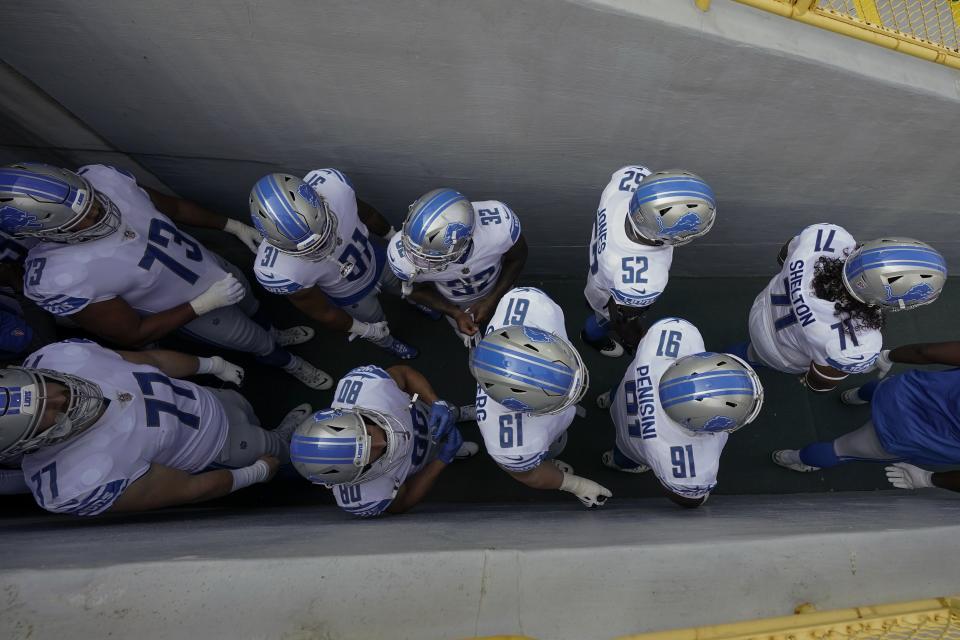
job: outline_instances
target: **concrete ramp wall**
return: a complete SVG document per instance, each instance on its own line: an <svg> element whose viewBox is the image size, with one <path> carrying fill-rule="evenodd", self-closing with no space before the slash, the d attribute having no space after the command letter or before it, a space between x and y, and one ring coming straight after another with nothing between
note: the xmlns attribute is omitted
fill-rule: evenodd
<svg viewBox="0 0 960 640"><path fill-rule="evenodd" d="M531 273L583 277L591 217L601 190L614 168L637 161L655 168L685 167L703 175L717 190L721 222L695 250L677 252L676 274L767 274L771 257L789 233L809 223L827 219L847 226L860 238L895 232L932 240L955 263L960 256L960 189L956 131L960 129L960 83L955 71L723 0L702 14L690 0L598 1L517 0L246 1L229 0L145 2L43 0L5 5L0 57L123 154L128 154L177 192L242 218L249 186L264 172L336 165L352 177L361 194L398 222L417 195L442 184L459 188L474 199L499 198L516 208L531 242ZM3 141L5 156L76 147L76 139L46 130L43 140ZM21 122L37 111L32 98L0 112L2 118Z"/></svg>

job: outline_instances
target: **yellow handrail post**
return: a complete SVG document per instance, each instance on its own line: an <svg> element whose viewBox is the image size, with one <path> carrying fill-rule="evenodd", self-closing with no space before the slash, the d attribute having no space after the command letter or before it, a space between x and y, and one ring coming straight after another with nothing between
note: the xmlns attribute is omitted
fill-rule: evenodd
<svg viewBox="0 0 960 640"><path fill-rule="evenodd" d="M795 7L795 13L797 16L801 16L811 9L815 7L817 0L796 0L794 5Z"/></svg>
<svg viewBox="0 0 960 640"><path fill-rule="evenodd" d="M695 0L695 6L703 12L709 11L711 0Z"/></svg>

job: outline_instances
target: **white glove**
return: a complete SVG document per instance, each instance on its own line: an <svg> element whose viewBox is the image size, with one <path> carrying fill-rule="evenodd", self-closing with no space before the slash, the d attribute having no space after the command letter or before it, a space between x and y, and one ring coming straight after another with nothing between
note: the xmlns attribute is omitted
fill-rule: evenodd
<svg viewBox="0 0 960 640"><path fill-rule="evenodd" d="M464 344L466 348L471 349L475 347L479 344L483 337L482 333L479 331L472 335L462 334Z"/></svg>
<svg viewBox="0 0 960 640"><path fill-rule="evenodd" d="M876 370L878 373L877 377L882 378L886 376L892 368L894 363L889 356L891 350L882 350L876 362Z"/></svg>
<svg viewBox="0 0 960 640"><path fill-rule="evenodd" d="M607 489L601 485L591 480L575 475L564 473L560 490L571 493L577 497L586 507L590 508L601 506L605 503L607 498L612 497L612 493Z"/></svg>
<svg viewBox="0 0 960 640"><path fill-rule="evenodd" d="M413 282L411 281L405 280L401 282L401 296L405 298L410 295L413 291Z"/></svg>
<svg viewBox="0 0 960 640"><path fill-rule="evenodd" d="M253 227L231 218L227 222L224 228L225 231L235 236L253 252L257 253L259 245L263 239L262 235Z"/></svg>
<svg viewBox="0 0 960 640"><path fill-rule="evenodd" d="M214 356L209 358L198 357L198 367L197 374L211 374L223 381L233 383L239 387L242 383L244 375L244 369L218 356Z"/></svg>
<svg viewBox="0 0 960 640"><path fill-rule="evenodd" d="M189 303L198 317L216 309L237 303L245 297L246 291L242 283L232 274L228 274L216 282Z"/></svg>
<svg viewBox="0 0 960 640"><path fill-rule="evenodd" d="M374 323L367 323L354 319L349 331L351 340L358 337L372 341L378 341L388 336L390 332L387 322L383 321Z"/></svg>
<svg viewBox="0 0 960 640"><path fill-rule="evenodd" d="M886 476L888 480L894 487L902 489L916 489L933 487L932 478L933 473L910 464L904 463L898 463L885 467Z"/></svg>
<svg viewBox="0 0 960 640"><path fill-rule="evenodd" d="M395 235L399 232L399 231L391 226L389 230L383 237L388 243L393 237Z"/></svg>

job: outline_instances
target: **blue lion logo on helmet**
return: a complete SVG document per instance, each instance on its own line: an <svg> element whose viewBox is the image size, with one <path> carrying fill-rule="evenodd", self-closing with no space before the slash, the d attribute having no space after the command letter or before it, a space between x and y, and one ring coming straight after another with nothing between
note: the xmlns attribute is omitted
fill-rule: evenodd
<svg viewBox="0 0 960 640"><path fill-rule="evenodd" d="M699 216L692 212L688 212L681 216L671 227L665 227L661 217L655 217L660 233L665 236L671 237L681 233L697 231L701 223Z"/></svg>
<svg viewBox="0 0 960 640"><path fill-rule="evenodd" d="M38 229L42 228L37 216L10 205L6 205L0 208L0 229L12 233L26 229Z"/></svg>
<svg viewBox="0 0 960 640"><path fill-rule="evenodd" d="M522 331L527 338L535 342L539 342L543 343L550 342L554 342L555 340L554 336L548 332L532 327L522 326Z"/></svg>
<svg viewBox="0 0 960 640"><path fill-rule="evenodd" d="M725 431L735 427L735 422L732 418L725 416L714 416L704 423L702 430L708 432L716 432Z"/></svg>
<svg viewBox="0 0 960 640"><path fill-rule="evenodd" d="M452 247L459 239L470 236L472 232L471 226L458 222L451 222L446 227L444 235L444 246L448 248Z"/></svg>
<svg viewBox="0 0 960 640"><path fill-rule="evenodd" d="M887 302L894 303L901 301L905 303L928 300L936 292L929 284L921 282L913 286L901 296L894 296L891 285L884 285L885 291L887 298Z"/></svg>
<svg viewBox="0 0 960 640"><path fill-rule="evenodd" d="M308 202L313 206L318 208L322 205L319 197L312 187L308 184L304 183L297 188L298 193Z"/></svg>
<svg viewBox="0 0 960 640"><path fill-rule="evenodd" d="M531 407L527 404L516 398L507 398L500 402L501 405L512 411L526 412L531 410Z"/></svg>
<svg viewBox="0 0 960 640"><path fill-rule="evenodd" d="M321 422L333 418L340 416L344 412L340 411L342 410L331 408L320 410L314 413L313 418L314 422Z"/></svg>

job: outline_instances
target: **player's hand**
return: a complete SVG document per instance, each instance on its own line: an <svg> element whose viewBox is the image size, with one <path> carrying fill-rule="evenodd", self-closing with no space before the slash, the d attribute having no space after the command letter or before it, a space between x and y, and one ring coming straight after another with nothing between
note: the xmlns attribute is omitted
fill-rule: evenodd
<svg viewBox="0 0 960 640"><path fill-rule="evenodd" d="M441 442L447 435L452 427L456 424L455 410L447 401L441 400L437 400L431 405L430 412L428 419L428 426L431 435L435 442Z"/></svg>
<svg viewBox="0 0 960 640"><path fill-rule="evenodd" d="M242 385L243 378L245 373L243 368L224 359L218 356L212 356L209 363L207 373L215 376L224 382L228 382L234 384L238 387Z"/></svg>
<svg viewBox="0 0 960 640"><path fill-rule="evenodd" d="M613 496L608 489L593 481L582 477L570 474L564 473L560 490L571 493L577 497L586 507L591 508L603 506L608 498Z"/></svg>
<svg viewBox="0 0 960 640"><path fill-rule="evenodd" d="M254 253L257 253L260 244L263 239L262 235L255 228L234 219L229 218L223 230L235 236Z"/></svg>
<svg viewBox="0 0 960 640"><path fill-rule="evenodd" d="M216 282L189 303L198 317L216 309L234 304L243 299L246 294L244 286L234 275L229 274Z"/></svg>
<svg viewBox="0 0 960 640"><path fill-rule="evenodd" d="M408 280L401 280L401 297L405 298L409 296L413 291L413 282Z"/></svg>
<svg viewBox="0 0 960 640"><path fill-rule="evenodd" d="M482 337L479 332L479 328L475 322L471 314L463 311L458 311L453 317L456 322L459 332L465 335L464 343L467 348L472 348L478 343Z"/></svg>
<svg viewBox="0 0 960 640"><path fill-rule="evenodd" d="M876 364L877 378L884 378L889 373L892 368L894 363L890 358L890 350L882 350L879 355Z"/></svg>
<svg viewBox="0 0 960 640"><path fill-rule="evenodd" d="M473 316L473 320L478 327L482 327L488 323L496 308L497 301L488 296L477 301L471 304L465 311Z"/></svg>
<svg viewBox="0 0 960 640"><path fill-rule="evenodd" d="M281 463L277 457L270 455L264 455L257 459L263 461L267 464L269 469L267 477L261 482L268 482L275 476L278 471Z"/></svg>
<svg viewBox="0 0 960 640"><path fill-rule="evenodd" d="M902 489L916 489L933 487L932 478L933 473L912 465L905 463L898 463L885 467L886 476L888 480L894 487Z"/></svg>
<svg viewBox="0 0 960 640"><path fill-rule="evenodd" d="M383 321L374 323L367 323L354 319L349 331L351 340L358 337L375 342L381 340L390 335L390 331L387 322Z"/></svg>
<svg viewBox="0 0 960 640"><path fill-rule="evenodd" d="M463 438L459 430L456 426L452 426L447 433L446 439L442 442L438 456L439 460L448 465L454 461L456 455L463 443Z"/></svg>

